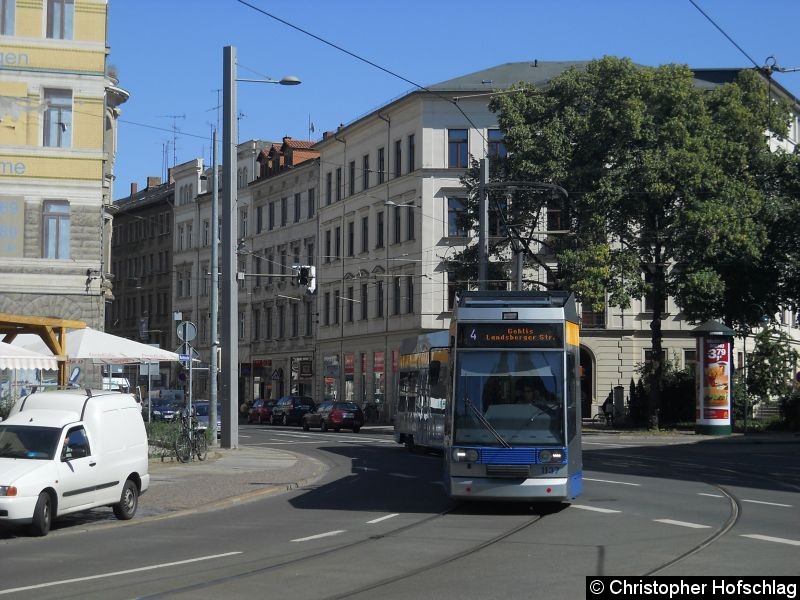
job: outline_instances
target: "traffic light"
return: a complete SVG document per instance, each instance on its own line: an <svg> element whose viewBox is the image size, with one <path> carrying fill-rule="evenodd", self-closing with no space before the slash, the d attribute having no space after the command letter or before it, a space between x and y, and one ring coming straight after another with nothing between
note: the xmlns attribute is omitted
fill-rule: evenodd
<svg viewBox="0 0 800 600"><path fill-rule="evenodd" d="M306 266L302 266L299 268L299 272L298 281L299 285L309 285L310 267Z"/></svg>

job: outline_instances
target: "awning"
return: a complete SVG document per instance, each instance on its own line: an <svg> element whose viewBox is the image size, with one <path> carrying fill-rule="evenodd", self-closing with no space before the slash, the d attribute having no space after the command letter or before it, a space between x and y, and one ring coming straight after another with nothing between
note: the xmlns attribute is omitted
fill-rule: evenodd
<svg viewBox="0 0 800 600"><path fill-rule="evenodd" d="M25 348L5 343L0 341L0 369L33 369L58 370L58 362L54 357L45 355Z"/></svg>

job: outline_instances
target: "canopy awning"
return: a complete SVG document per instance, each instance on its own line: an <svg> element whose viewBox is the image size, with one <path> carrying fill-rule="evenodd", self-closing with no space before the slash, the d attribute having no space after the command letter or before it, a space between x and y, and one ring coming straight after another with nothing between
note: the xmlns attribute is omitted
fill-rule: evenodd
<svg viewBox="0 0 800 600"><path fill-rule="evenodd" d="M0 369L33 369L58 370L58 360L52 356L48 356L22 347L16 346L0 341Z"/></svg>

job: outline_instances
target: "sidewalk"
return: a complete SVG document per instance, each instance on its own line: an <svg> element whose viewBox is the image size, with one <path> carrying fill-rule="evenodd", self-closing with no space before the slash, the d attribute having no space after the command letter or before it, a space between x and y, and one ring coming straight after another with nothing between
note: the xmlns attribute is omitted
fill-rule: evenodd
<svg viewBox="0 0 800 600"><path fill-rule="evenodd" d="M267 447L242 445L237 449L210 448L207 460L181 463L171 457L165 459L153 458L149 461L150 486L147 492L141 497L138 512L138 517L152 517L189 511L210 510L302 487L320 479L327 471L327 467L317 460L287 451ZM392 426L368 425L361 429L363 435L393 435Z"/></svg>

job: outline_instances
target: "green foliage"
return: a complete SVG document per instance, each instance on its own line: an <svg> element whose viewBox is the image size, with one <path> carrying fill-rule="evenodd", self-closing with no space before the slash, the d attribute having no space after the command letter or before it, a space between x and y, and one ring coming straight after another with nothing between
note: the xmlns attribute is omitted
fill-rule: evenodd
<svg viewBox="0 0 800 600"><path fill-rule="evenodd" d="M747 380L747 387L750 394L757 398L766 399L788 395L793 385L793 378L800 355L792 348L790 338L782 331L776 328L765 328L756 335L756 343L753 353L748 357Z"/></svg>
<svg viewBox="0 0 800 600"><path fill-rule="evenodd" d="M780 402L781 415L785 424L787 425L789 429L796 431L800 430L800 389L795 389L790 393L783 397Z"/></svg>
<svg viewBox="0 0 800 600"><path fill-rule="evenodd" d="M696 376L693 368L680 369L676 360L665 360L663 367L663 373L660 390L663 399L658 423L662 427L694 422L696 417ZM652 365L648 363L641 363L637 368L640 378L635 387L635 392L631 394L629 405L630 416L633 423L638 426L646 426L648 421L646 407L650 390ZM633 379L631 385L634 390Z"/></svg>

